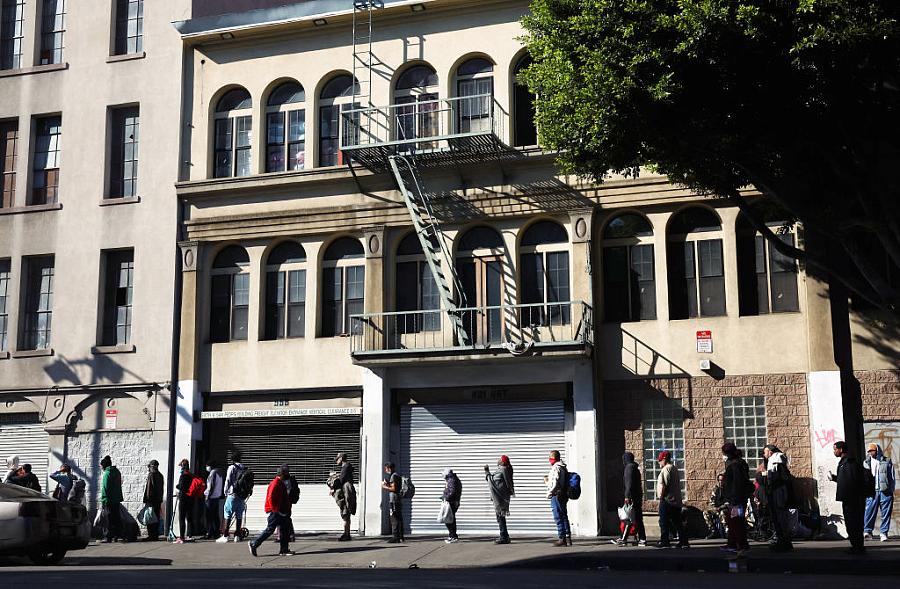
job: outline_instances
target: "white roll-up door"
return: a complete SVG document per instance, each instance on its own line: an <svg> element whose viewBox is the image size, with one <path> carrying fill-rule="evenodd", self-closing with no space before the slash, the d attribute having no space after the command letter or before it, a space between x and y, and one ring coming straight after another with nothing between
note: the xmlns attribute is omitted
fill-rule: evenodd
<svg viewBox="0 0 900 589"><path fill-rule="evenodd" d="M513 469L516 494L511 503L511 514L507 521L511 534L556 534L543 477L549 472L548 451L556 449L565 454L565 412L563 400L551 401L483 404L407 405L401 411L402 460L399 466L401 474L409 474L416 488L415 498L406 505L405 519L412 534L445 534L447 527L436 522L444 482L441 475L442 468L452 468L463 484L461 505L457 514L458 532L474 534L497 534L498 527L484 472L484 464L494 468L500 455L509 456Z"/></svg>
<svg viewBox="0 0 900 589"><path fill-rule="evenodd" d="M0 463L3 469L3 479L6 475L6 459L13 455L18 455L20 464L31 464L33 473L38 477L43 492L47 493L48 469L49 437L40 421L37 413L28 413L24 414L7 414L0 416Z"/></svg>

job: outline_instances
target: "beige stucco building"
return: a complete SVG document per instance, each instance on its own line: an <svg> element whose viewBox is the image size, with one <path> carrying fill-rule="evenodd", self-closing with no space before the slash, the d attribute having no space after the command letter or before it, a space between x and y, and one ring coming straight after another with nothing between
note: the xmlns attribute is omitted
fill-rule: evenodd
<svg viewBox="0 0 900 589"><path fill-rule="evenodd" d="M0 17L0 126L2 130L3 200L0 210L0 452L4 460L13 453L32 465L47 493L56 485L46 477L67 461L77 476L87 479L87 498L93 508L98 498L99 460L108 452L123 473L126 505L134 514L141 504L148 460L156 458L165 473L169 462L173 358L178 212L174 189L178 166L182 55L178 34L170 23L190 15L189 1L159 2L3 2Z"/></svg>

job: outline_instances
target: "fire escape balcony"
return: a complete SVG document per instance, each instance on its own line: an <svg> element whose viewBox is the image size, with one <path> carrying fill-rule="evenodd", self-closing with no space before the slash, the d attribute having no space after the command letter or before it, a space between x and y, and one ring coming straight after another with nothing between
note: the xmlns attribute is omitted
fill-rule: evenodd
<svg viewBox="0 0 900 589"><path fill-rule="evenodd" d="M593 345L593 322L591 306L581 301L458 308L451 312L460 317L470 343L463 345L446 312L440 309L351 315L351 356L354 363L362 365L390 365L473 359L528 357L590 356Z"/></svg>
<svg viewBox="0 0 900 589"><path fill-rule="evenodd" d="M508 115L490 93L455 98L420 100L380 107L349 108L342 112L341 150L348 162L357 163L376 173L388 171L388 157L394 155L414 155L418 165L422 167L451 164L484 163L485 156L502 157L508 149L504 145L504 124Z"/></svg>

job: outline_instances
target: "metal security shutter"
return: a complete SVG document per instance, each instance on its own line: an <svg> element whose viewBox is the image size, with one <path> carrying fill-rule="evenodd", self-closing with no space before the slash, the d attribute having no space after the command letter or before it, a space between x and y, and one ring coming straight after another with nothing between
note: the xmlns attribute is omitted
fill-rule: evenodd
<svg viewBox="0 0 900 589"><path fill-rule="evenodd" d="M20 460L20 464L31 464L33 473L38 477L43 492L47 493L48 469L49 437L40 421L37 413L27 413L25 414L6 414L0 415L0 464L3 464L3 477L6 477L5 461L9 456L18 455Z"/></svg>
<svg viewBox="0 0 900 589"><path fill-rule="evenodd" d="M416 488L414 500L407 502L405 520L414 534L446 534L446 526L435 522L444 485L441 475L442 468L453 468L463 485L461 506L457 514L459 533L497 534L498 528L483 468L486 463L493 470L501 453L508 455L513 466L516 494L511 503L511 515L507 521L511 534L527 534L556 535L543 478L550 469L547 460L548 450L557 449L565 453L565 411L563 401L555 401L464 405L407 405L401 409L401 437L403 444L400 472L410 476Z"/></svg>
<svg viewBox="0 0 900 589"><path fill-rule="evenodd" d="M325 484L329 473L335 469L334 458L338 452L346 452L356 468L355 477L358 488L360 453L361 415L339 416L249 418L228 420L224 444L213 449L213 456L230 458L231 451L238 449L242 454L242 463L254 472L257 484L248 502L247 526L252 532L265 528L266 522L264 504L267 487L279 467L286 463L300 484L300 501L293 509L292 518L296 531L342 531L342 522L335 502ZM351 519L351 527L357 530L357 518Z"/></svg>

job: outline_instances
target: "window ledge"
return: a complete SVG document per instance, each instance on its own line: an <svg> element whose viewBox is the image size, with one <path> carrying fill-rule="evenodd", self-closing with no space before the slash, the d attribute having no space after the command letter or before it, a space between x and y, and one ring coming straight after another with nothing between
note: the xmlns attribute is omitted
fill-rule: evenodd
<svg viewBox="0 0 900 589"><path fill-rule="evenodd" d="M94 355L119 354L128 353L136 353L136 347L132 344L126 344L128 345L106 346L95 346L91 348L91 353Z"/></svg>
<svg viewBox="0 0 900 589"><path fill-rule="evenodd" d="M134 197L107 197L100 200L99 206L109 206L131 204L139 203L141 200L141 196L136 196Z"/></svg>
<svg viewBox="0 0 900 589"><path fill-rule="evenodd" d="M54 204L20 206L5 208L0 208L0 215L9 215L42 212L47 211L62 210L62 203L52 203Z"/></svg>
<svg viewBox="0 0 900 589"><path fill-rule="evenodd" d="M15 351L11 352L11 357L15 359L25 358L42 357L53 356L55 351L51 348L45 348L47 349L31 350L23 350Z"/></svg>
<svg viewBox="0 0 900 589"><path fill-rule="evenodd" d="M0 360L5 360L9 359L10 355L8 351L0 351Z"/></svg>
<svg viewBox="0 0 900 589"><path fill-rule="evenodd" d="M70 66L67 62L59 64L51 64L8 70L4 70L0 71L0 78L7 77L11 77L34 74L49 72L66 70Z"/></svg>
<svg viewBox="0 0 900 589"><path fill-rule="evenodd" d="M111 55L106 59L107 63L112 63L142 59L146 57L146 52L142 51L141 52L124 54L116 55Z"/></svg>

